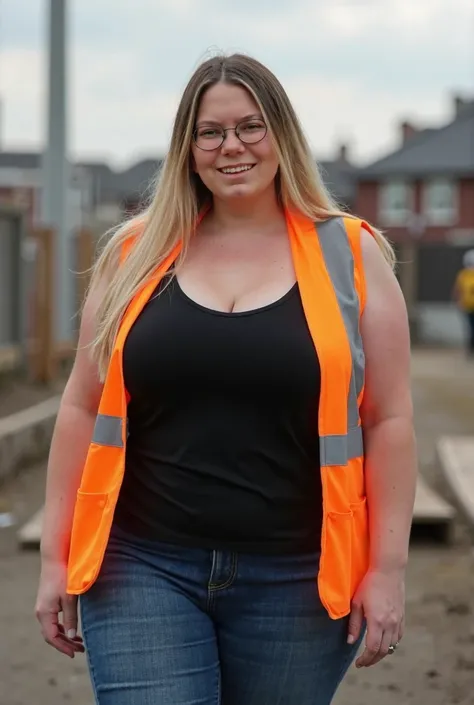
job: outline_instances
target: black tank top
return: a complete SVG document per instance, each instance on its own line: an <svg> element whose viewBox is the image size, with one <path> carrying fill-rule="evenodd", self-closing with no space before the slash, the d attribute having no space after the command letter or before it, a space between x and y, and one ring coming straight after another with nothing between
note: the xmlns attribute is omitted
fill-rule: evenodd
<svg viewBox="0 0 474 705"><path fill-rule="evenodd" d="M144 538L193 547L266 554L316 550L320 543L322 510L318 431L318 411L320 388L320 366L306 322L297 283L284 297L265 307L242 313L222 313L203 307L186 296L175 278L166 286L159 287L131 329L123 351L124 381L131 398L128 409L129 423L125 477L114 520L122 528Z"/></svg>

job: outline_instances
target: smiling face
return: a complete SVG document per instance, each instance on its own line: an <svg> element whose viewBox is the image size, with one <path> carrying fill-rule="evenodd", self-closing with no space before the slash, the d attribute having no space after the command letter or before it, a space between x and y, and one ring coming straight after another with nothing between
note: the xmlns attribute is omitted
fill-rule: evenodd
<svg viewBox="0 0 474 705"><path fill-rule="evenodd" d="M234 131L236 127L243 138L252 140L264 134L263 117L257 104L247 90L240 86L218 82L205 92L200 103L195 125L199 144L211 146L218 130L232 128L225 133L224 143L216 149L200 149L194 141L192 146L193 168L214 197L223 201L231 199L254 199L274 188L274 182L278 169L278 160L268 130L263 139L255 143L243 143Z"/></svg>

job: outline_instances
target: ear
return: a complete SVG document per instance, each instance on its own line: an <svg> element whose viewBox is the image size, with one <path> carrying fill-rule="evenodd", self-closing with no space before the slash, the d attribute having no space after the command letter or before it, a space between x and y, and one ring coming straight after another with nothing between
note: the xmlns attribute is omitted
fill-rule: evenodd
<svg viewBox="0 0 474 705"><path fill-rule="evenodd" d="M196 164L194 156L192 152L190 152L190 159L189 163L191 171L197 173Z"/></svg>

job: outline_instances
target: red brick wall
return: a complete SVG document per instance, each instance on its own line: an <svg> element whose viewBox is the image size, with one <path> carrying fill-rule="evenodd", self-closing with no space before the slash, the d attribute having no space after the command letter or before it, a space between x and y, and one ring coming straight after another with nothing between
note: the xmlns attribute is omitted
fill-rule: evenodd
<svg viewBox="0 0 474 705"><path fill-rule="evenodd" d="M392 227L387 230L383 223L378 222L378 182L362 182L357 185L354 210L355 214L382 228L394 242L402 242L412 238L406 228L398 227ZM453 229L474 229L474 178L461 180L458 187L459 211L459 221L451 227L441 226L427 226L422 241L435 242L445 241L447 232ZM415 193L414 202L415 212L420 212L422 208L422 181L415 182Z"/></svg>
<svg viewBox="0 0 474 705"><path fill-rule="evenodd" d="M460 219L459 228L474 228L474 176L473 178L462 180L459 185L459 207Z"/></svg>
<svg viewBox="0 0 474 705"><path fill-rule="evenodd" d="M377 199L378 186L377 182L362 182L357 185L354 209L354 213L360 217L372 222L370 223L376 224L378 213L378 197Z"/></svg>

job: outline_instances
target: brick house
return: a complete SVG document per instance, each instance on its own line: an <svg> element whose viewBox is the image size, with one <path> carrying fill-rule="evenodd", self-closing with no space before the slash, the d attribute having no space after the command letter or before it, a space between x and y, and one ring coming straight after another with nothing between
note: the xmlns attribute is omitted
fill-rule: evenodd
<svg viewBox="0 0 474 705"><path fill-rule="evenodd" d="M462 322L451 301L452 285L465 251L474 246L474 100L468 101L457 97L454 101L453 119L443 127L418 130L407 122L401 124L401 145L396 151L358 171L355 190L355 212L379 226L386 232L400 254L400 275L405 278L411 267L411 290L416 310L414 314L417 319L419 336L422 341L437 343L459 343L463 337Z"/></svg>
<svg viewBox="0 0 474 705"><path fill-rule="evenodd" d="M389 231L392 241L401 242L416 237L423 241L436 242L454 242L464 238L474 238L474 101L469 102L456 98L455 103L455 116L450 123L440 128L418 130L407 122L401 124L402 139L400 147L393 153L360 170L357 175L355 211Z"/></svg>

